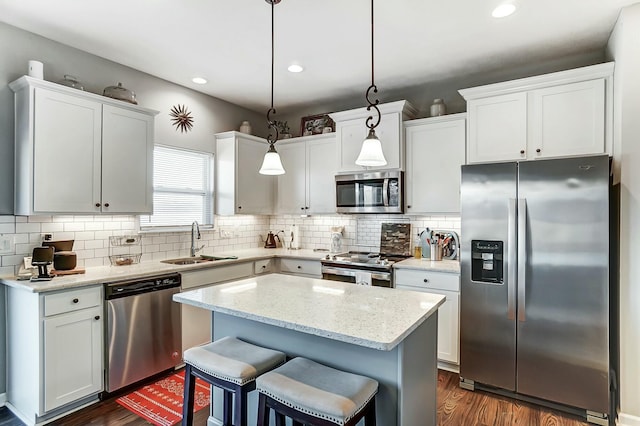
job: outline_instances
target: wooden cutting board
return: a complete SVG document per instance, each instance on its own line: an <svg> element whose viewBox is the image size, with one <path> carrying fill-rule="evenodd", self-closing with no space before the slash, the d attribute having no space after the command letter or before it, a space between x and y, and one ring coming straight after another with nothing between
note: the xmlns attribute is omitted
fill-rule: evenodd
<svg viewBox="0 0 640 426"><path fill-rule="evenodd" d="M85 269L81 268L75 268L77 269L69 270L53 270L55 269L50 270L50 274L53 275L60 276L64 275L83 274L86 272Z"/></svg>

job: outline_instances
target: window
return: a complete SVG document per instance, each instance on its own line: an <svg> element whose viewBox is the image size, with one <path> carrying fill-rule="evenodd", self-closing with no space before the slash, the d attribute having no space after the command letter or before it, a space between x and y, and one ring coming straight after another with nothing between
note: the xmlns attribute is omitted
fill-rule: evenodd
<svg viewBox="0 0 640 426"><path fill-rule="evenodd" d="M189 226L194 220L204 225L213 225L213 154L185 150L166 146L155 146L154 151L153 204L154 208L153 215L140 216L140 230L156 230L161 227L170 228Z"/></svg>

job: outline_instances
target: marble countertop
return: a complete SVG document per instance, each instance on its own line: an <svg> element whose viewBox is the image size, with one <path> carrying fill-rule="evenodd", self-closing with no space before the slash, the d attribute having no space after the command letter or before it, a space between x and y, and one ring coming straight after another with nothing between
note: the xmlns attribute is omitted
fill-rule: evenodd
<svg viewBox="0 0 640 426"><path fill-rule="evenodd" d="M253 248L223 252L203 251L201 255L226 256L237 256L239 259L227 259L188 265L175 265L154 261L143 262L138 264L122 266L106 266L86 268L86 272L82 274L62 276L57 276L50 281L32 282L28 280L20 281L14 276L0 277L0 283L11 287L23 289L34 293L47 292L110 282L121 280L132 279L173 272L185 272L244 262L278 257L283 258L293 258L315 260L321 260L327 254L323 252L316 252L310 249L291 250L278 249Z"/></svg>
<svg viewBox="0 0 640 426"><path fill-rule="evenodd" d="M279 274L270 274L179 293L173 296L174 301L242 318L348 343L385 351L391 350L430 316L444 303L445 297L440 295L404 290L363 286L333 281Z"/></svg>
<svg viewBox="0 0 640 426"><path fill-rule="evenodd" d="M392 266L397 269L413 269L437 272L443 272L447 273L460 274L460 262L457 260L451 260L433 261L426 259L420 259L411 258L396 263Z"/></svg>

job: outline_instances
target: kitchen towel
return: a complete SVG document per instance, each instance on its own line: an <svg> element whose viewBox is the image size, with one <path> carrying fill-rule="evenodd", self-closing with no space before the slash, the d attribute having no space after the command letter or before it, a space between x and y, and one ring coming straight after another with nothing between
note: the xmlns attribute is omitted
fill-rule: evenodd
<svg viewBox="0 0 640 426"><path fill-rule="evenodd" d="M364 285L371 286L372 284L372 277L370 272L364 271L357 271L355 272L356 284L360 285Z"/></svg>

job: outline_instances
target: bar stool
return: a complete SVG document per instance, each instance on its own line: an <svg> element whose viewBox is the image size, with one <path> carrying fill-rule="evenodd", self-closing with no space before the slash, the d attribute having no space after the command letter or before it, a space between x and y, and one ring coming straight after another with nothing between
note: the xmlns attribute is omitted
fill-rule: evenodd
<svg viewBox="0 0 640 426"><path fill-rule="evenodd" d="M184 396L182 425L192 425L195 385L196 377L223 390L223 426L246 426L247 393L256 388L255 380L258 376L282 364L287 360L284 353L251 344L232 337L225 337L211 343L189 349L184 352L184 360L186 364L185 375ZM233 411L233 423L231 420ZM232 405L232 395L234 396Z"/></svg>
<svg viewBox="0 0 640 426"><path fill-rule="evenodd" d="M256 379L256 388L259 392L258 418L257 426L270 426L269 410L274 409L277 426L285 426L285 416L291 418L294 426L308 425L317 426L354 426L364 417L366 426L376 426L375 398L378 388L378 382L369 378L331 368L304 358L298 357Z"/></svg>

